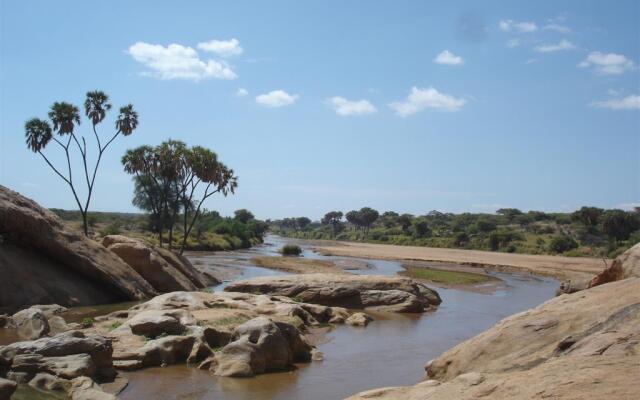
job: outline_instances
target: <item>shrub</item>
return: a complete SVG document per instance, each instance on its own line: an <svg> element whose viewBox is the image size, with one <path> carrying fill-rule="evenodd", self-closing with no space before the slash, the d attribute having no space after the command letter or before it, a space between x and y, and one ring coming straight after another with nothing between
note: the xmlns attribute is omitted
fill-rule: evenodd
<svg viewBox="0 0 640 400"><path fill-rule="evenodd" d="M101 230L101 234L104 236L111 235L117 235L121 233L120 224L116 223L111 223Z"/></svg>
<svg viewBox="0 0 640 400"><path fill-rule="evenodd" d="M282 255L289 256L298 256L302 253L302 249L297 245L288 244L284 246L283 246L281 250Z"/></svg>
<svg viewBox="0 0 640 400"><path fill-rule="evenodd" d="M560 235L553 237L549 245L549 250L555 253L563 253L566 251L574 249L578 247L578 243L570 237L565 235Z"/></svg>

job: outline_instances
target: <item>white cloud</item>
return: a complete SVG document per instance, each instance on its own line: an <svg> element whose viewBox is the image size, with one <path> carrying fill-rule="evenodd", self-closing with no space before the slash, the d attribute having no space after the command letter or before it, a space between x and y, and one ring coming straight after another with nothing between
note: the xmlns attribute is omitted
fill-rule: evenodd
<svg viewBox="0 0 640 400"><path fill-rule="evenodd" d="M236 92L236 96L239 97L244 97L248 95L249 94L248 90L247 90L243 88L239 88Z"/></svg>
<svg viewBox="0 0 640 400"><path fill-rule="evenodd" d="M619 204L615 207L617 208L628 211L634 211L634 209L640 207L640 203L636 202L632 202L630 203L625 203Z"/></svg>
<svg viewBox="0 0 640 400"><path fill-rule="evenodd" d="M544 44L534 47L534 51L542 53L556 52L559 51L574 49L575 45L569 41L564 39L559 42L554 44Z"/></svg>
<svg viewBox="0 0 640 400"><path fill-rule="evenodd" d="M567 33L571 32L571 29L566 26L554 23L551 23L543 27L544 30L549 30L561 33Z"/></svg>
<svg viewBox="0 0 640 400"><path fill-rule="evenodd" d="M450 95L438 92L435 88L431 87L425 89L421 88L413 87L410 93L405 101L390 103L389 105L398 115L403 117L411 115L426 109L432 109L440 111L458 111L467 101L462 98L456 98Z"/></svg>
<svg viewBox="0 0 640 400"><path fill-rule="evenodd" d="M243 53L243 49L237 39L233 38L229 40L213 40L206 42L202 42L197 45L198 49L209 52L215 53L222 57L228 57L235 56L239 55Z"/></svg>
<svg viewBox="0 0 640 400"><path fill-rule="evenodd" d="M128 48L128 52L135 60L146 66L149 70L142 74L162 79L184 79L197 81L201 79L211 78L220 79L233 79L237 78L236 73L225 63L209 59L205 61L199 58L198 54L193 48L176 44L170 44L167 46L150 44L143 42L138 42Z"/></svg>
<svg viewBox="0 0 640 400"><path fill-rule="evenodd" d="M463 58L452 53L447 50L444 50L436 56L433 62L438 64L451 65L463 65L464 63Z"/></svg>
<svg viewBox="0 0 640 400"><path fill-rule="evenodd" d="M508 19L506 20L500 20L499 25L500 30L507 32L513 31L521 33L529 33L537 31L538 29L537 25L533 22L519 22Z"/></svg>
<svg viewBox="0 0 640 400"><path fill-rule="evenodd" d="M292 104L296 101L299 96L297 95L291 95L282 90L275 90L268 93L256 96L255 101L259 104L266 107L272 108L276 108Z"/></svg>
<svg viewBox="0 0 640 400"><path fill-rule="evenodd" d="M640 95L631 95L621 98L599 101L591 103L592 106L599 108L607 108L613 110L640 110Z"/></svg>
<svg viewBox="0 0 640 400"><path fill-rule="evenodd" d="M337 96L326 99L327 103L338 115L343 116L363 115L376 113L377 111L376 107L367 100L350 101L342 97Z"/></svg>
<svg viewBox="0 0 640 400"><path fill-rule="evenodd" d="M607 53L607 54L596 51L589 54L585 60L578 64L578 67L589 67L593 66L596 72L596 73L604 75L612 75L621 74L634 68L634 63L623 55L614 53Z"/></svg>
<svg viewBox="0 0 640 400"><path fill-rule="evenodd" d="M518 47L521 44L520 39L516 39L518 38L514 39L510 39L507 43L507 47L512 48Z"/></svg>

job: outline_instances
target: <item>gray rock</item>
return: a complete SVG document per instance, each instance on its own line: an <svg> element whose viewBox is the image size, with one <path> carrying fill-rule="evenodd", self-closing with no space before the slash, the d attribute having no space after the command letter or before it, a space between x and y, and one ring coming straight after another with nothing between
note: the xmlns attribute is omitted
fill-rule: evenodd
<svg viewBox="0 0 640 400"><path fill-rule="evenodd" d="M50 331L50 327L47 319L42 310L35 308L29 308L18 312L11 317L18 330L18 334L23 338L31 340L40 338L47 335Z"/></svg>
<svg viewBox="0 0 640 400"><path fill-rule="evenodd" d="M10 369L15 372L24 372L34 376L38 373L48 373L62 378L71 379L81 376L94 376L96 372L96 368L91 358L88 354L76 354L58 357L45 357L39 354L21 354L14 357Z"/></svg>

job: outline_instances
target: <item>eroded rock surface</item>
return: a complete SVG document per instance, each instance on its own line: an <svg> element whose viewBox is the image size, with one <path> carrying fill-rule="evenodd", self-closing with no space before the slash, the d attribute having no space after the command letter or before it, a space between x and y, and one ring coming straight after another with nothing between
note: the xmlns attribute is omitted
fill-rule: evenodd
<svg viewBox="0 0 640 400"><path fill-rule="evenodd" d="M17 388L17 384L13 381L1 378L0 379L0 400L9 400L11 396L15 391Z"/></svg>
<svg viewBox="0 0 640 400"><path fill-rule="evenodd" d="M564 399L635 399L640 391L639 376L640 360L640 278L633 277L571 294L559 296L531 310L506 318L487 331L454 347L426 365L429 380L411 387L378 389L358 394L349 399L428 399L432 400L457 399L541 399L545 398Z"/></svg>
<svg viewBox="0 0 640 400"><path fill-rule="evenodd" d="M78 232L70 229L54 214L31 200L5 187L0 185L0 233L4 239L0 247L0 263L3 269L0 284L0 308L15 310L34 303L57 303L65 306L85 304L94 304L143 299L157 294L152 286L133 269L112 252Z"/></svg>
<svg viewBox="0 0 640 400"><path fill-rule="evenodd" d="M153 286L158 292L189 291L197 290L207 286L203 276L194 268L188 260L166 249L153 246L142 240L119 235L110 235L103 238L102 244L121 258Z"/></svg>
<svg viewBox="0 0 640 400"><path fill-rule="evenodd" d="M319 304L327 306L337 306L350 308L400 312L422 312L430 307L439 305L441 301L437 292L430 288L409 278L366 275L334 274L299 274L301 275L262 277L235 282L226 287L224 291L237 292L260 293L289 297L308 303Z"/></svg>
<svg viewBox="0 0 640 400"><path fill-rule="evenodd" d="M114 349L114 365L117 369L128 370L186 362L225 376L249 376L269 371L290 368L294 362L310 361L312 347L308 344L303 335L308 328L320 324L344 322L350 315L346 309L297 302L285 297L242 293L174 292L161 295L127 310L96 318L94 326L87 331L107 337L112 341Z"/></svg>
<svg viewBox="0 0 640 400"><path fill-rule="evenodd" d="M640 242L616 258L609 267L599 274L597 275L588 283L588 287L592 287L615 281L625 279L631 277L640 277Z"/></svg>

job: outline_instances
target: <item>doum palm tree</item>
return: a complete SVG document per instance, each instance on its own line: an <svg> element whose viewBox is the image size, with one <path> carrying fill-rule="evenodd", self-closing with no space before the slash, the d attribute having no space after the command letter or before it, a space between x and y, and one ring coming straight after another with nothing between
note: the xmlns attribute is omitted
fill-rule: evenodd
<svg viewBox="0 0 640 400"><path fill-rule="evenodd" d="M94 166L89 168L87 145L86 137L76 134L77 128L81 123L80 111L75 105L65 102L55 102L50 108L48 115L50 122L36 118L28 120L25 125L26 146L35 153L40 154L50 168L69 186L82 217L84 234L88 236L88 213L93 193L97 173L103 154L109 146L119 135L128 136L138 127L138 115L131 104L121 107L115 123L115 132L103 146L96 127L103 122L112 106L109 102L109 98L103 91L91 91L86 94L84 105L85 116L91 121L93 131L97 146L97 154ZM85 196L83 200L74 181L71 154L74 148L72 142L80 155L83 163L83 169L86 186ZM43 151L52 140L63 150L66 160L66 172L61 168L55 166Z"/></svg>

